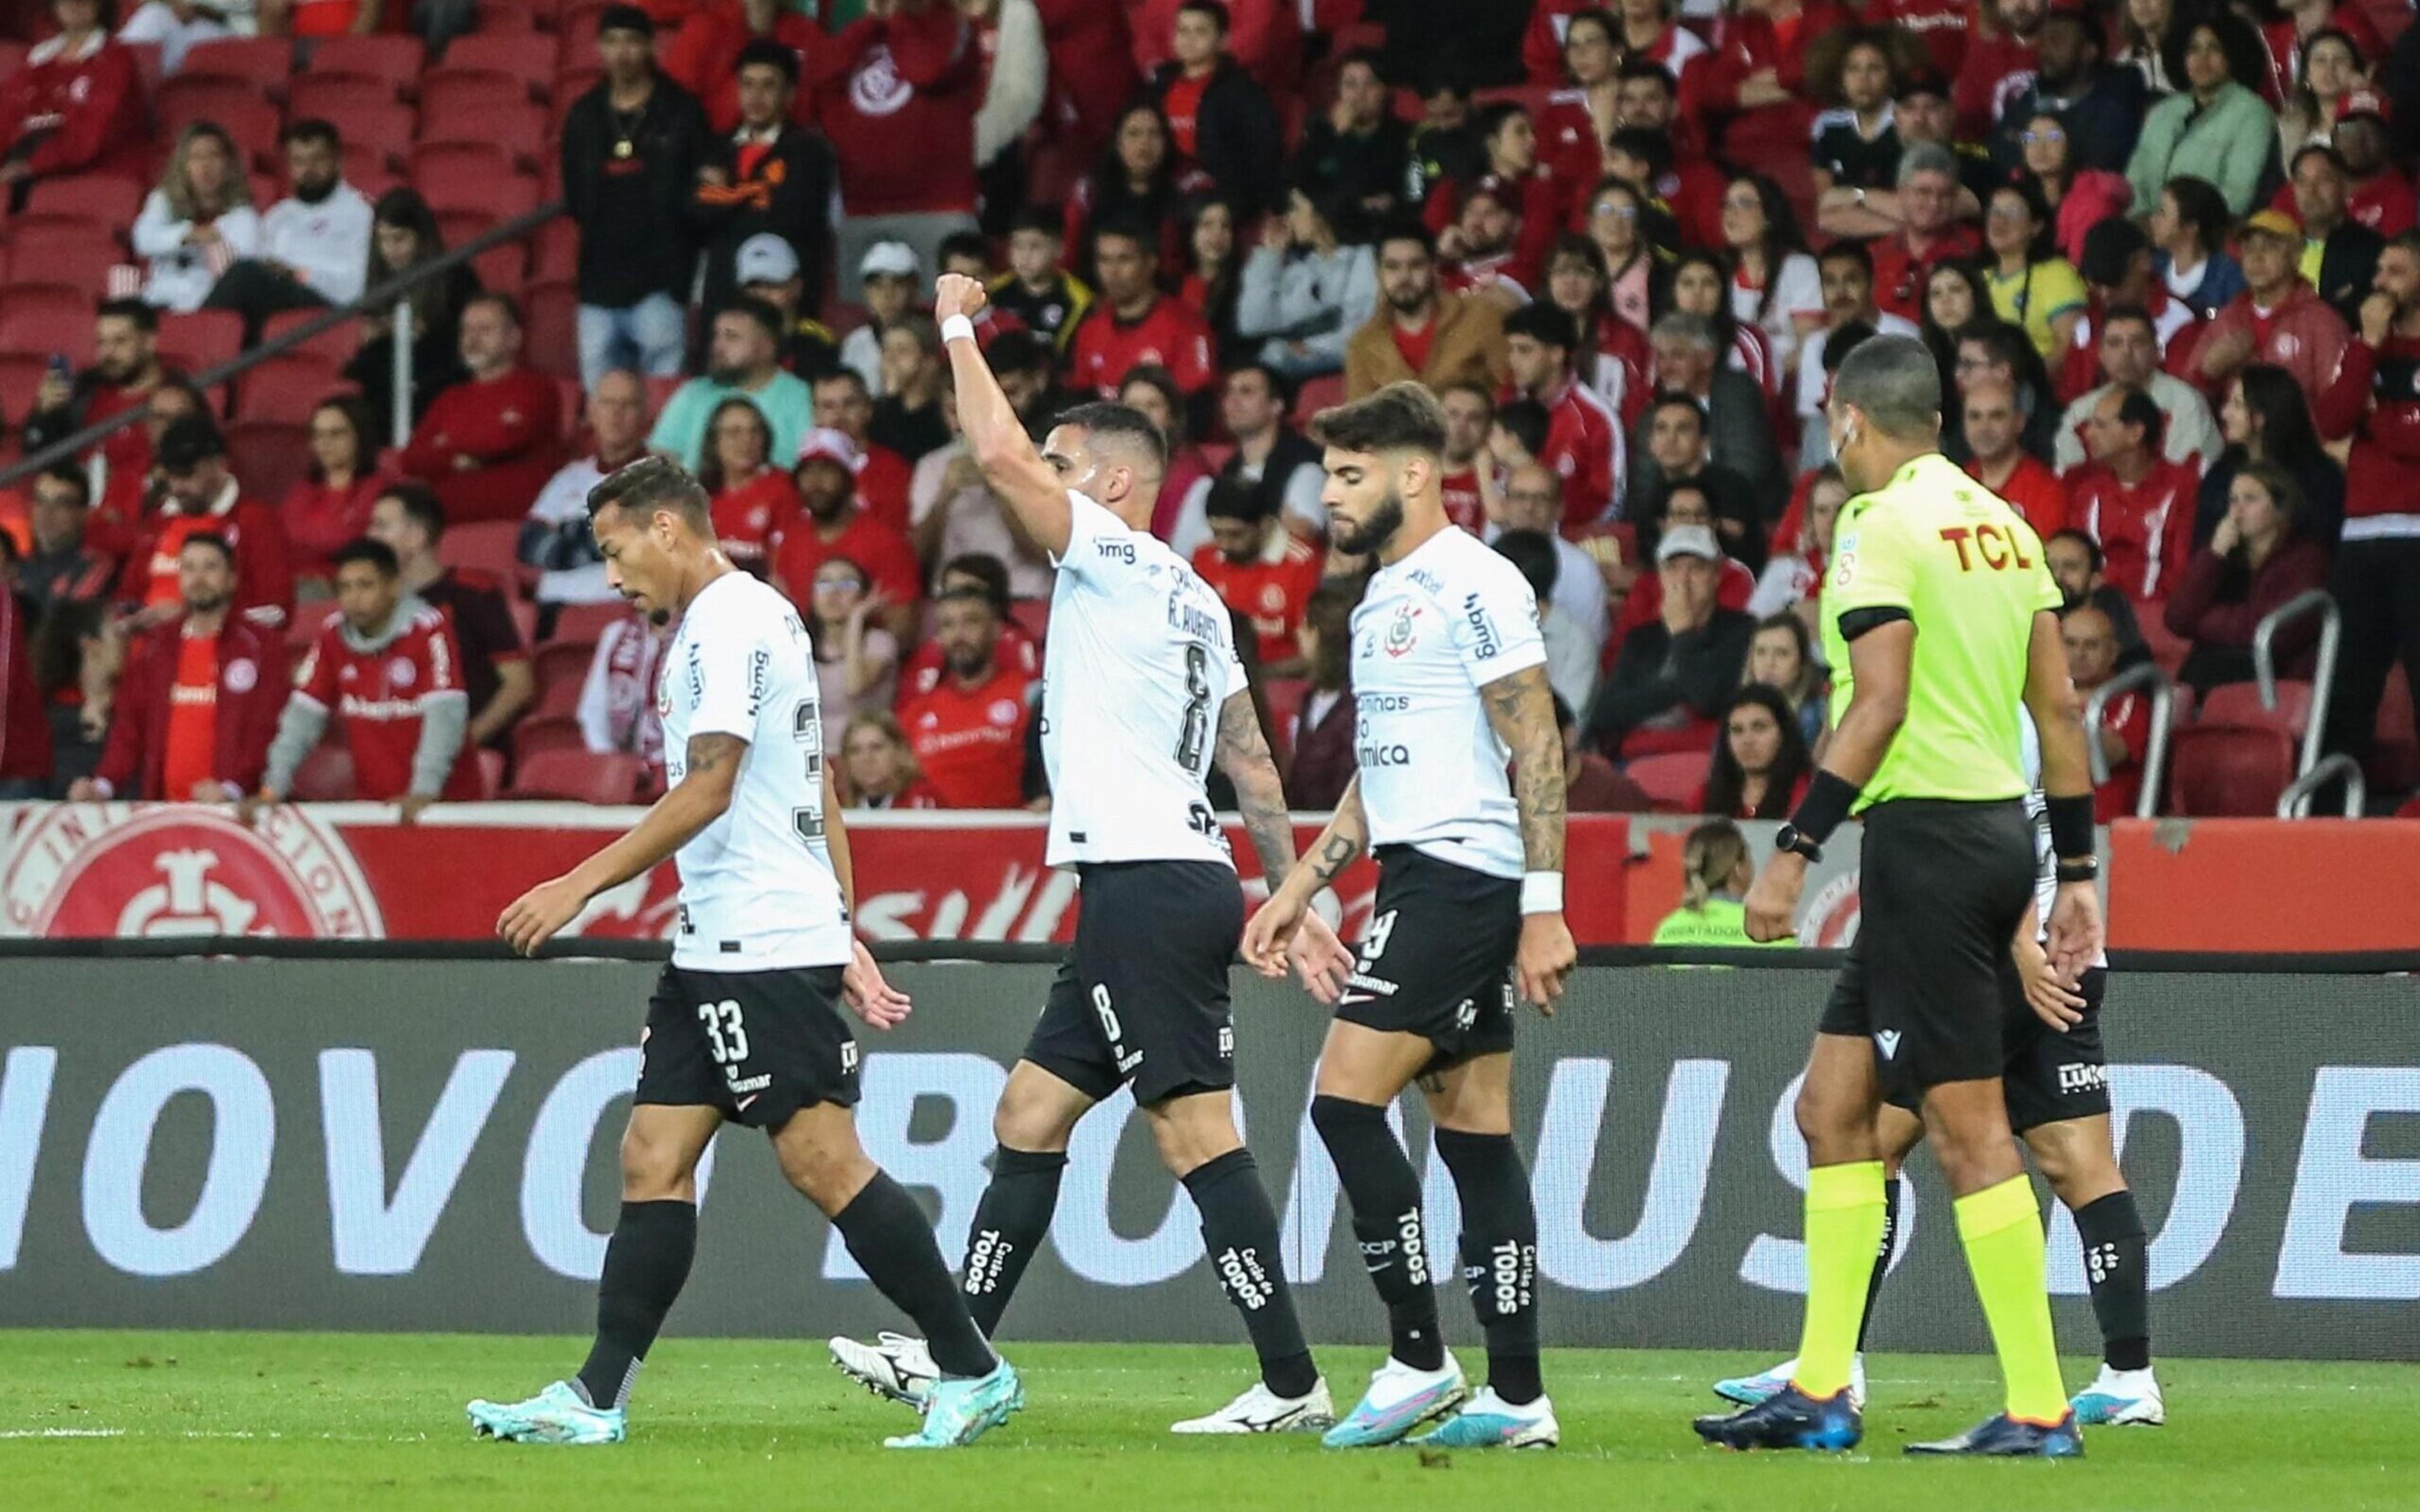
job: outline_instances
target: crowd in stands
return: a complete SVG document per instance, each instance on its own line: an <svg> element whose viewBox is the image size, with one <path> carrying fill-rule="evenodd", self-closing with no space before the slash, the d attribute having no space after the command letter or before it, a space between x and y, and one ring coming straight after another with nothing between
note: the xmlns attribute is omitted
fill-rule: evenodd
<svg viewBox="0 0 2420 1512"><path fill-rule="evenodd" d="M0 44L0 415L19 474L0 494L0 795L257 803L342 795L424 807L494 795L629 800L662 780L653 687L667 630L622 607L586 530L586 490L651 451L694 470L731 560L782 588L812 630L838 785L856 805L942 809L1047 805L1035 719L1051 563L987 488L964 441L928 289L940 271L979 275L992 291L978 336L1036 439L1073 403L1119 398L1162 427L1171 457L1152 524L1227 601L1296 807L1332 805L1354 771L1351 619L1367 563L1329 548L1311 411L1406 378L1432 387L1448 415L1446 506L1533 584L1566 735L1573 809L1785 815L1822 752L1829 682L1814 603L1849 501L1823 412L1832 371L1864 340L1920 339L1943 376L1945 451L2028 519L2060 589L2075 683L2095 699L2103 817L2134 812L2156 718L2147 663L2173 682L2172 725L2240 716L2288 743L2309 723L2368 767L2379 812L2420 784L2410 677L2420 662L2420 33L2407 0L1548 0L1501 15L1375 0L422 0L48 1ZM2319 671L2320 619L2263 622L2319 589L2341 616L2326 706L2242 697L2265 671L2300 686ZM1732 840L1694 836L1697 908L1737 890Z"/></svg>

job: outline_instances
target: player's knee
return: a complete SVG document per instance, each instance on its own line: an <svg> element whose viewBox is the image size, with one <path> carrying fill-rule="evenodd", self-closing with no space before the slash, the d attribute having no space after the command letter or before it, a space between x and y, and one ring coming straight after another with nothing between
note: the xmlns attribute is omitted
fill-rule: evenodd
<svg viewBox="0 0 2420 1512"><path fill-rule="evenodd" d="M624 1201L694 1200L693 1164L684 1159L682 1150L668 1142L650 1139L635 1128L626 1131L619 1149Z"/></svg>
<svg viewBox="0 0 2420 1512"><path fill-rule="evenodd" d="M1074 1125L1050 1100L1022 1092L1013 1079L995 1108L993 1130L996 1142L1004 1148L1037 1152L1064 1150Z"/></svg>
<svg viewBox="0 0 2420 1512"><path fill-rule="evenodd" d="M812 1140L777 1140L775 1145L779 1165L790 1184L829 1215L845 1207L872 1176L876 1167L854 1143L844 1146Z"/></svg>
<svg viewBox="0 0 2420 1512"><path fill-rule="evenodd" d="M1167 1100L1146 1110L1147 1121L1166 1168L1181 1179L1192 1170L1244 1146L1235 1126L1230 1103L1224 1097L1179 1097Z"/></svg>
<svg viewBox="0 0 2420 1512"><path fill-rule="evenodd" d="M1835 1164L1862 1157L1861 1152L1871 1149L1874 1136L1871 1114L1853 1099L1840 1096L1810 1076L1803 1082L1793 1110L1797 1128L1807 1144L1810 1162L1819 1165Z"/></svg>

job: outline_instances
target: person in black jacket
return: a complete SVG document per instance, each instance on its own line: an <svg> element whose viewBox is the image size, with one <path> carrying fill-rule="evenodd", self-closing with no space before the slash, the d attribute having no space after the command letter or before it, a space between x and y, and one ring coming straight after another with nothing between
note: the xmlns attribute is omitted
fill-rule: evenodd
<svg viewBox="0 0 2420 1512"><path fill-rule="evenodd" d="M736 67L740 124L732 135L706 144L691 210L706 255L704 307L720 309L737 291L737 251L753 236L768 232L781 236L798 252L803 287L818 299L825 285L824 246L836 172L831 149L820 133L801 129L789 121L800 66L793 49L768 39L755 39L743 47Z"/></svg>
<svg viewBox="0 0 2420 1512"><path fill-rule="evenodd" d="M1693 721L1712 721L1723 713L1739 683L1756 622L1747 612L1719 607L1717 597L1723 555L1711 529L1681 524L1664 532L1655 554L1664 597L1660 619L1630 630L1595 702L1587 728L1590 738L1606 756L1621 760L1633 736L1643 731L1684 731Z"/></svg>
<svg viewBox="0 0 2420 1512"><path fill-rule="evenodd" d="M2055 11L2044 17L2035 38L2038 64L2033 85L2012 99L2001 114L1990 143L1993 163L2006 175L2024 168L2022 136L2036 114L2055 115L2067 120L2071 146L2070 172L2091 169L2123 174L2129 164L2149 104L2142 74L2133 67L2105 62L2100 30L2079 11Z"/></svg>
<svg viewBox="0 0 2420 1512"><path fill-rule="evenodd" d="M1348 197L1373 215L1391 211L1404 190L1411 143L1410 126L1393 115L1388 87L1373 52L1348 54L1337 69L1334 100L1326 114L1308 124L1295 161L1295 182L1316 202L1332 193Z"/></svg>
<svg viewBox="0 0 2420 1512"><path fill-rule="evenodd" d="M1171 61L1161 66L1152 80L1152 96L1167 119L1179 158L1196 165L1215 181L1222 196L1253 214L1273 207L1279 192L1283 147L1281 122L1268 96L1225 48L1231 18L1223 0L1184 0L1175 19Z"/></svg>
<svg viewBox="0 0 2420 1512"><path fill-rule="evenodd" d="M580 357L582 384L590 386L614 366L634 366L649 376L673 377L682 372L687 335L684 303L694 275L695 251L689 234L690 216L707 135L706 116L696 99L656 69L653 20L638 5L615 4L602 11L597 41L605 77L570 107L561 143L562 177L566 207L582 230L578 265Z"/></svg>
<svg viewBox="0 0 2420 1512"><path fill-rule="evenodd" d="M2385 246L2385 238L2347 215L2352 177L2345 159L2334 146L2314 142L2299 149L2292 159L2290 179L2297 215L2307 242L2322 244L2318 277L2312 281L2318 293L2351 328L2359 329L2361 304L2371 295L2379 258Z"/></svg>

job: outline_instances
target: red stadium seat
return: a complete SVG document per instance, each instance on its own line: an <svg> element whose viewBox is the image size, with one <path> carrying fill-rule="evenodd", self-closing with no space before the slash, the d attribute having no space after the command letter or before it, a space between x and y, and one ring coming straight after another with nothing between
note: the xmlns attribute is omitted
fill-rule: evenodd
<svg viewBox="0 0 2420 1512"><path fill-rule="evenodd" d="M288 38L229 37L194 43L186 50L178 76L181 78L223 78L240 82L272 99L282 99L293 64L293 43Z"/></svg>
<svg viewBox="0 0 2420 1512"><path fill-rule="evenodd" d="M339 368L350 362L359 349L363 338L359 322L349 320L339 323L291 350L318 358ZM263 328L264 343L272 341L329 314L323 309L281 312L270 317Z"/></svg>
<svg viewBox="0 0 2420 1512"><path fill-rule="evenodd" d="M347 148L368 147L399 163L408 154L416 131L416 115L409 105L373 96L349 96L328 101L325 117L337 131Z"/></svg>
<svg viewBox="0 0 2420 1512"><path fill-rule="evenodd" d="M507 101L492 100L448 105L442 109L425 105L422 115L419 143L422 147L461 145L502 147L510 154L515 170L533 173L546 158L547 114L544 107L522 100Z"/></svg>
<svg viewBox="0 0 2420 1512"><path fill-rule="evenodd" d="M1306 379L1298 388L1293 412L1299 422L1304 422L1323 409L1331 408L1344 402L1345 391L1342 374L1330 374Z"/></svg>
<svg viewBox="0 0 2420 1512"><path fill-rule="evenodd" d="M165 313L161 316L157 347L164 364L193 376L234 360L242 348L243 317L229 311L202 310L187 314Z"/></svg>
<svg viewBox="0 0 2420 1512"><path fill-rule="evenodd" d="M559 610L550 643L581 643L592 647L600 639L606 627L628 617L631 612L628 607L618 602L566 605Z"/></svg>
<svg viewBox="0 0 2420 1512"><path fill-rule="evenodd" d="M452 42L441 66L424 76L421 85L425 103L431 90L454 74L489 73L512 77L521 82L529 99L541 101L549 96L560 43L554 36L525 29L516 32L501 32L483 22L480 30Z"/></svg>
<svg viewBox="0 0 2420 1512"><path fill-rule="evenodd" d="M1015 599L1010 604L1010 617L1038 647L1043 643L1047 633L1049 610L1049 601L1041 599ZM650 412L660 413L661 406L658 403Z"/></svg>
<svg viewBox="0 0 2420 1512"><path fill-rule="evenodd" d="M241 147L253 166L267 168L280 166L278 142L281 125L279 111L257 90L236 80L178 77L165 81L154 98L154 112L160 127L157 141L164 153L190 124L209 121L225 130Z"/></svg>
<svg viewBox="0 0 2420 1512"><path fill-rule="evenodd" d="M396 168L397 158L383 148L345 142L341 147L343 177L349 184L374 204L388 192L402 185L403 181Z"/></svg>
<svg viewBox="0 0 2420 1512"><path fill-rule="evenodd" d="M416 147L411 158L411 180L436 212L458 211L476 212L497 221L526 213L537 206L537 179L518 170L511 150L500 145L469 143Z"/></svg>
<svg viewBox="0 0 2420 1512"><path fill-rule="evenodd" d="M86 220L121 234L135 221L147 187L132 179L106 173L41 179L34 184L27 202L25 214Z"/></svg>
<svg viewBox="0 0 2420 1512"><path fill-rule="evenodd" d="M584 441L585 413L585 394L578 378L570 376L558 376L556 379L560 413L563 419L563 440L567 448ZM579 451L583 453L592 449L582 444Z"/></svg>
<svg viewBox="0 0 2420 1512"><path fill-rule="evenodd" d="M31 45L20 39L0 40L0 80L4 80L20 70L23 66Z"/></svg>
<svg viewBox="0 0 2420 1512"><path fill-rule="evenodd" d="M578 340L578 298L575 285L567 279L544 281L528 287L524 302L525 359L539 372L563 378L576 379L580 376ZM581 407L576 403L565 413L575 416Z"/></svg>
<svg viewBox="0 0 2420 1512"><path fill-rule="evenodd" d="M235 415L238 420L275 421L304 425L321 399L348 388L333 362L306 353L287 353L264 361L242 376Z"/></svg>
<svg viewBox="0 0 2420 1512"><path fill-rule="evenodd" d="M0 288L0 351L41 356L61 353L79 370L89 364L94 338L93 301L80 291L51 286L33 285Z"/></svg>
<svg viewBox="0 0 2420 1512"><path fill-rule="evenodd" d="M480 786L480 796L484 801L499 798L504 784L506 758L503 752L489 748L481 748L474 753Z"/></svg>
<svg viewBox="0 0 2420 1512"><path fill-rule="evenodd" d="M577 277L580 239L579 224L566 215L551 220L539 227L534 239L533 277L540 282L557 279L571 280Z"/></svg>
<svg viewBox="0 0 2420 1512"><path fill-rule="evenodd" d="M121 42L117 44L127 49L146 98L154 95L164 75L163 45L157 42Z"/></svg>
<svg viewBox="0 0 2420 1512"><path fill-rule="evenodd" d="M22 218L10 224L8 245L9 283L19 287L37 285L73 290L94 303L106 297L112 269L130 260L116 234L82 220L60 220L44 216Z"/></svg>
<svg viewBox="0 0 2420 1512"><path fill-rule="evenodd" d="M289 797L296 801L349 801L355 795L354 765L349 750L340 740L325 741L302 759L296 771Z"/></svg>
<svg viewBox="0 0 2420 1512"><path fill-rule="evenodd" d="M1701 752L1682 751L1642 756L1625 763L1622 769L1648 795L1656 812L1689 813L1696 811L1698 795L1709 773L1709 757Z"/></svg>
<svg viewBox="0 0 2420 1512"><path fill-rule="evenodd" d="M50 365L50 358L45 353L0 351L0 416L12 424L19 423L32 411L37 394Z"/></svg>
<svg viewBox="0 0 2420 1512"><path fill-rule="evenodd" d="M544 750L535 753L517 774L505 796L517 799L547 799L617 806L633 801L646 774L644 764L633 754L594 754L587 751Z"/></svg>
<svg viewBox="0 0 2420 1512"><path fill-rule="evenodd" d="M2376 721L2372 751L2367 766L2374 787L2388 791L2399 791L2420 785L2420 738L2415 738L2412 670L2408 665L2388 676Z"/></svg>
<svg viewBox="0 0 2420 1512"><path fill-rule="evenodd" d="M445 565L490 574L509 584L518 580L520 570L516 550L521 522L516 520L487 520L450 526L438 542L438 557Z"/></svg>
<svg viewBox="0 0 2420 1512"><path fill-rule="evenodd" d="M425 49L419 38L407 35L363 35L329 37L317 42L308 71L295 81L315 75L349 74L372 80L398 96L408 95L427 65Z"/></svg>
<svg viewBox="0 0 2420 1512"><path fill-rule="evenodd" d="M556 28L560 42L556 65L558 72L600 66L597 44L600 17L608 6L603 0L577 0L576 4L567 5L561 16ZM559 84L556 96L562 96Z"/></svg>
<svg viewBox="0 0 2420 1512"><path fill-rule="evenodd" d="M550 106L549 140L560 139L566 116L571 107L602 80L602 69L594 63L594 52L592 47L589 65L560 69L552 80Z"/></svg>
<svg viewBox="0 0 2420 1512"><path fill-rule="evenodd" d="M225 435L230 469L241 485L244 496L278 505L296 484L307 477L312 462L308 425L277 421L240 420L228 424Z"/></svg>
<svg viewBox="0 0 2420 1512"><path fill-rule="evenodd" d="M2278 798L2296 775L2297 742L2281 729L2204 724L2176 731L2171 743L2168 808L2185 817L2266 817L2273 815Z"/></svg>
<svg viewBox="0 0 2420 1512"><path fill-rule="evenodd" d="M535 649L533 658L534 675L538 687L536 714L568 714L576 710L578 691L584 681L596 652L596 642L565 639L558 625L558 636Z"/></svg>
<svg viewBox="0 0 2420 1512"><path fill-rule="evenodd" d="M2242 728L2277 730L2298 739L2307 728L2311 710L2312 686L2304 682L2281 680L2277 685L2278 708L2273 711L2261 707L2257 684L2250 682L2225 684L2211 688L2200 710L2199 724Z"/></svg>
<svg viewBox="0 0 2420 1512"><path fill-rule="evenodd" d="M585 738L576 718L569 716L550 716L543 717L524 717L514 726L510 737L515 766L524 765L539 753L551 751L586 752Z"/></svg>

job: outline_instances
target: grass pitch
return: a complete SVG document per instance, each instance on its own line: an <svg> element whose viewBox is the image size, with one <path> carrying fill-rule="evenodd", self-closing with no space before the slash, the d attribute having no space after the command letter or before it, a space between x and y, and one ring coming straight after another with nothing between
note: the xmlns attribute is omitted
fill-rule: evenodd
<svg viewBox="0 0 2420 1512"><path fill-rule="evenodd" d="M923 1512L966 1508L1191 1512L1239 1507L1368 1511L1392 1504L1526 1512L1572 1509L2043 1509L2420 1508L2420 1369L2381 1365L2185 1361L2164 1364L2171 1427L2091 1432L2082 1463L1948 1464L1903 1460L1901 1443L1955 1432L1993 1410L1997 1387L1986 1358L1875 1356L1867 1444L1853 1457L1740 1456L1699 1448L1686 1420L1716 1406L1706 1382L1764 1362L1744 1354L1550 1350L1545 1367L1566 1437L1559 1451L1516 1455L1324 1452L1311 1437L1178 1441L1164 1431L1171 1420L1216 1406L1251 1379L1243 1348L1012 1344L1031 1403L1009 1426L964 1453L901 1456L878 1445L911 1421L905 1410L864 1395L829 1367L819 1341L663 1340L640 1383L631 1442L612 1449L558 1449L474 1442L461 1412L469 1396L520 1397L577 1366L585 1341L527 1337L0 1331L0 1507L41 1509L256 1504L391 1508L779 1507L856 1499ZM1363 1347L1321 1351L1341 1409L1354 1399L1378 1351Z"/></svg>

